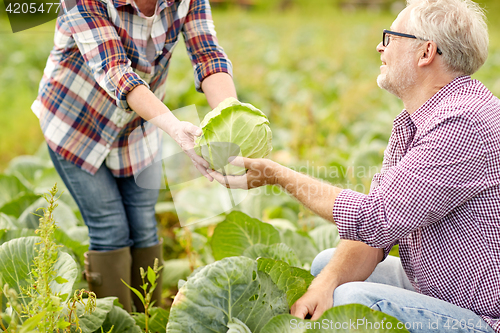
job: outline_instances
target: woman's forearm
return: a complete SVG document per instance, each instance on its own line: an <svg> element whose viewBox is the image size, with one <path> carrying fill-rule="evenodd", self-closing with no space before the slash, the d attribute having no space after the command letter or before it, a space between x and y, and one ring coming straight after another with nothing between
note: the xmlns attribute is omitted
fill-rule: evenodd
<svg viewBox="0 0 500 333"><path fill-rule="evenodd" d="M178 125L179 121L171 112L165 104L161 101L144 85L139 85L127 94L127 102L130 108L136 112L140 116L144 119L151 122L158 127L169 134L171 136L173 136L173 129Z"/></svg>
<svg viewBox="0 0 500 333"><path fill-rule="evenodd" d="M232 77L228 74L223 72L213 74L207 77L202 81L201 86L203 91L206 96L208 103L212 109L216 107L221 102L225 99L229 97L233 97L237 99L236 89L235 88Z"/></svg>
<svg viewBox="0 0 500 333"><path fill-rule="evenodd" d="M172 136L173 129L178 125L179 121L171 112L165 104L160 100L144 85L139 85L127 94L127 102L130 108L147 121L150 121L167 133ZM215 108L220 102L229 97L237 98L236 92L232 78L228 73L217 73L207 77L202 83L202 88L206 96L208 102L211 108Z"/></svg>

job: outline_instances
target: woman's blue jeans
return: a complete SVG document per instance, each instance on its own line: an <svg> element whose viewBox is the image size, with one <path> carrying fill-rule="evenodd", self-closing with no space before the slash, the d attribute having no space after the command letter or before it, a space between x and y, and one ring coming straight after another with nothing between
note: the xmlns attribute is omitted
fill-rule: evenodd
<svg viewBox="0 0 500 333"><path fill-rule="evenodd" d="M452 332L457 333L468 332L481 332L494 333L493 329L477 315L471 311L441 300L415 292L403 269L398 257L388 256L383 262L379 263L368 279L363 282L352 282L341 285L334 291L333 298L334 306L349 304L362 304L375 310L383 312L399 319L408 331L415 333L427 333ZM314 276L318 275L330 260L334 253L335 249L329 249L320 253L314 260L311 267L311 272Z"/></svg>
<svg viewBox="0 0 500 333"><path fill-rule="evenodd" d="M115 178L104 163L93 176L65 160L48 147L51 158L56 169L78 206L89 231L90 242L88 250L109 251L126 247L145 248L158 244L157 229L157 223L155 217L155 206L160 191L140 188L135 182L134 177Z"/></svg>

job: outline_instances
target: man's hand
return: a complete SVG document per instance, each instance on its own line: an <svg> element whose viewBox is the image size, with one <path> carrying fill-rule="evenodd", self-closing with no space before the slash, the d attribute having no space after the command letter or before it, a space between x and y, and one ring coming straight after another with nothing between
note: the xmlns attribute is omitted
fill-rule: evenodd
<svg viewBox="0 0 500 333"><path fill-rule="evenodd" d="M333 186L323 181L315 179L281 165L268 159L252 159L237 157L230 163L248 169L244 176L226 176L211 170L210 175L220 183L225 186L232 189L250 189L265 185L278 185L296 198L308 208L321 217L332 222L333 218L332 209L336 198L342 189Z"/></svg>
<svg viewBox="0 0 500 333"><path fill-rule="evenodd" d="M338 286L348 282L357 281L365 281L373 272L378 263L382 260L384 253L383 249L373 248L359 241L343 240L338 244L333 256L329 262L312 282L308 290L291 308L291 314L304 320L309 313L312 317L311 320L316 320L327 310L333 306L333 293Z"/></svg>
<svg viewBox="0 0 500 333"><path fill-rule="evenodd" d="M242 176L225 176L218 172L212 170L210 174L213 178L226 187L233 189L249 189L267 185L272 185L277 183L277 177L282 167L279 164L268 159L253 159L241 157L235 157L230 163L233 165L246 168L247 170L246 174Z"/></svg>
<svg viewBox="0 0 500 333"><path fill-rule="evenodd" d="M305 319L308 314L311 315L311 320L317 320L326 310L330 309L333 305L333 290L328 289L323 289L316 287L311 286L305 294L292 305L291 310L291 314L301 319Z"/></svg>

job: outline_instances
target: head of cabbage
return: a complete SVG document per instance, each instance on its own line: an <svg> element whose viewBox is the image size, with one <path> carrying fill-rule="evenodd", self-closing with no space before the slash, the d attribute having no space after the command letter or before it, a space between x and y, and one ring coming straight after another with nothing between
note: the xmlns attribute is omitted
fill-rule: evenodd
<svg viewBox="0 0 500 333"><path fill-rule="evenodd" d="M269 126L269 122L265 114L250 104L240 102L234 98L227 98L222 102L213 110L206 115L200 126L202 128L203 134L195 140L195 152L209 162L212 169L230 175L242 175L247 171L243 168L228 164L228 158L231 156L241 156L251 158L262 158L267 156L272 150L272 134Z"/></svg>

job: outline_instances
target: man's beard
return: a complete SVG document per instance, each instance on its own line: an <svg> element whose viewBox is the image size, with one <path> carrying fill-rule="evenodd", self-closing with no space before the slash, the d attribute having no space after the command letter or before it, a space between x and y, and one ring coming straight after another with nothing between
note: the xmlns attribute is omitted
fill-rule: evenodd
<svg viewBox="0 0 500 333"><path fill-rule="evenodd" d="M377 83L380 88L384 89L398 97L402 98L406 92L407 94L409 88L415 84L416 80L416 74L411 65L412 60L410 55L408 53L404 59L398 64L394 64L391 68L387 68L386 73L384 74L380 74L377 78Z"/></svg>

